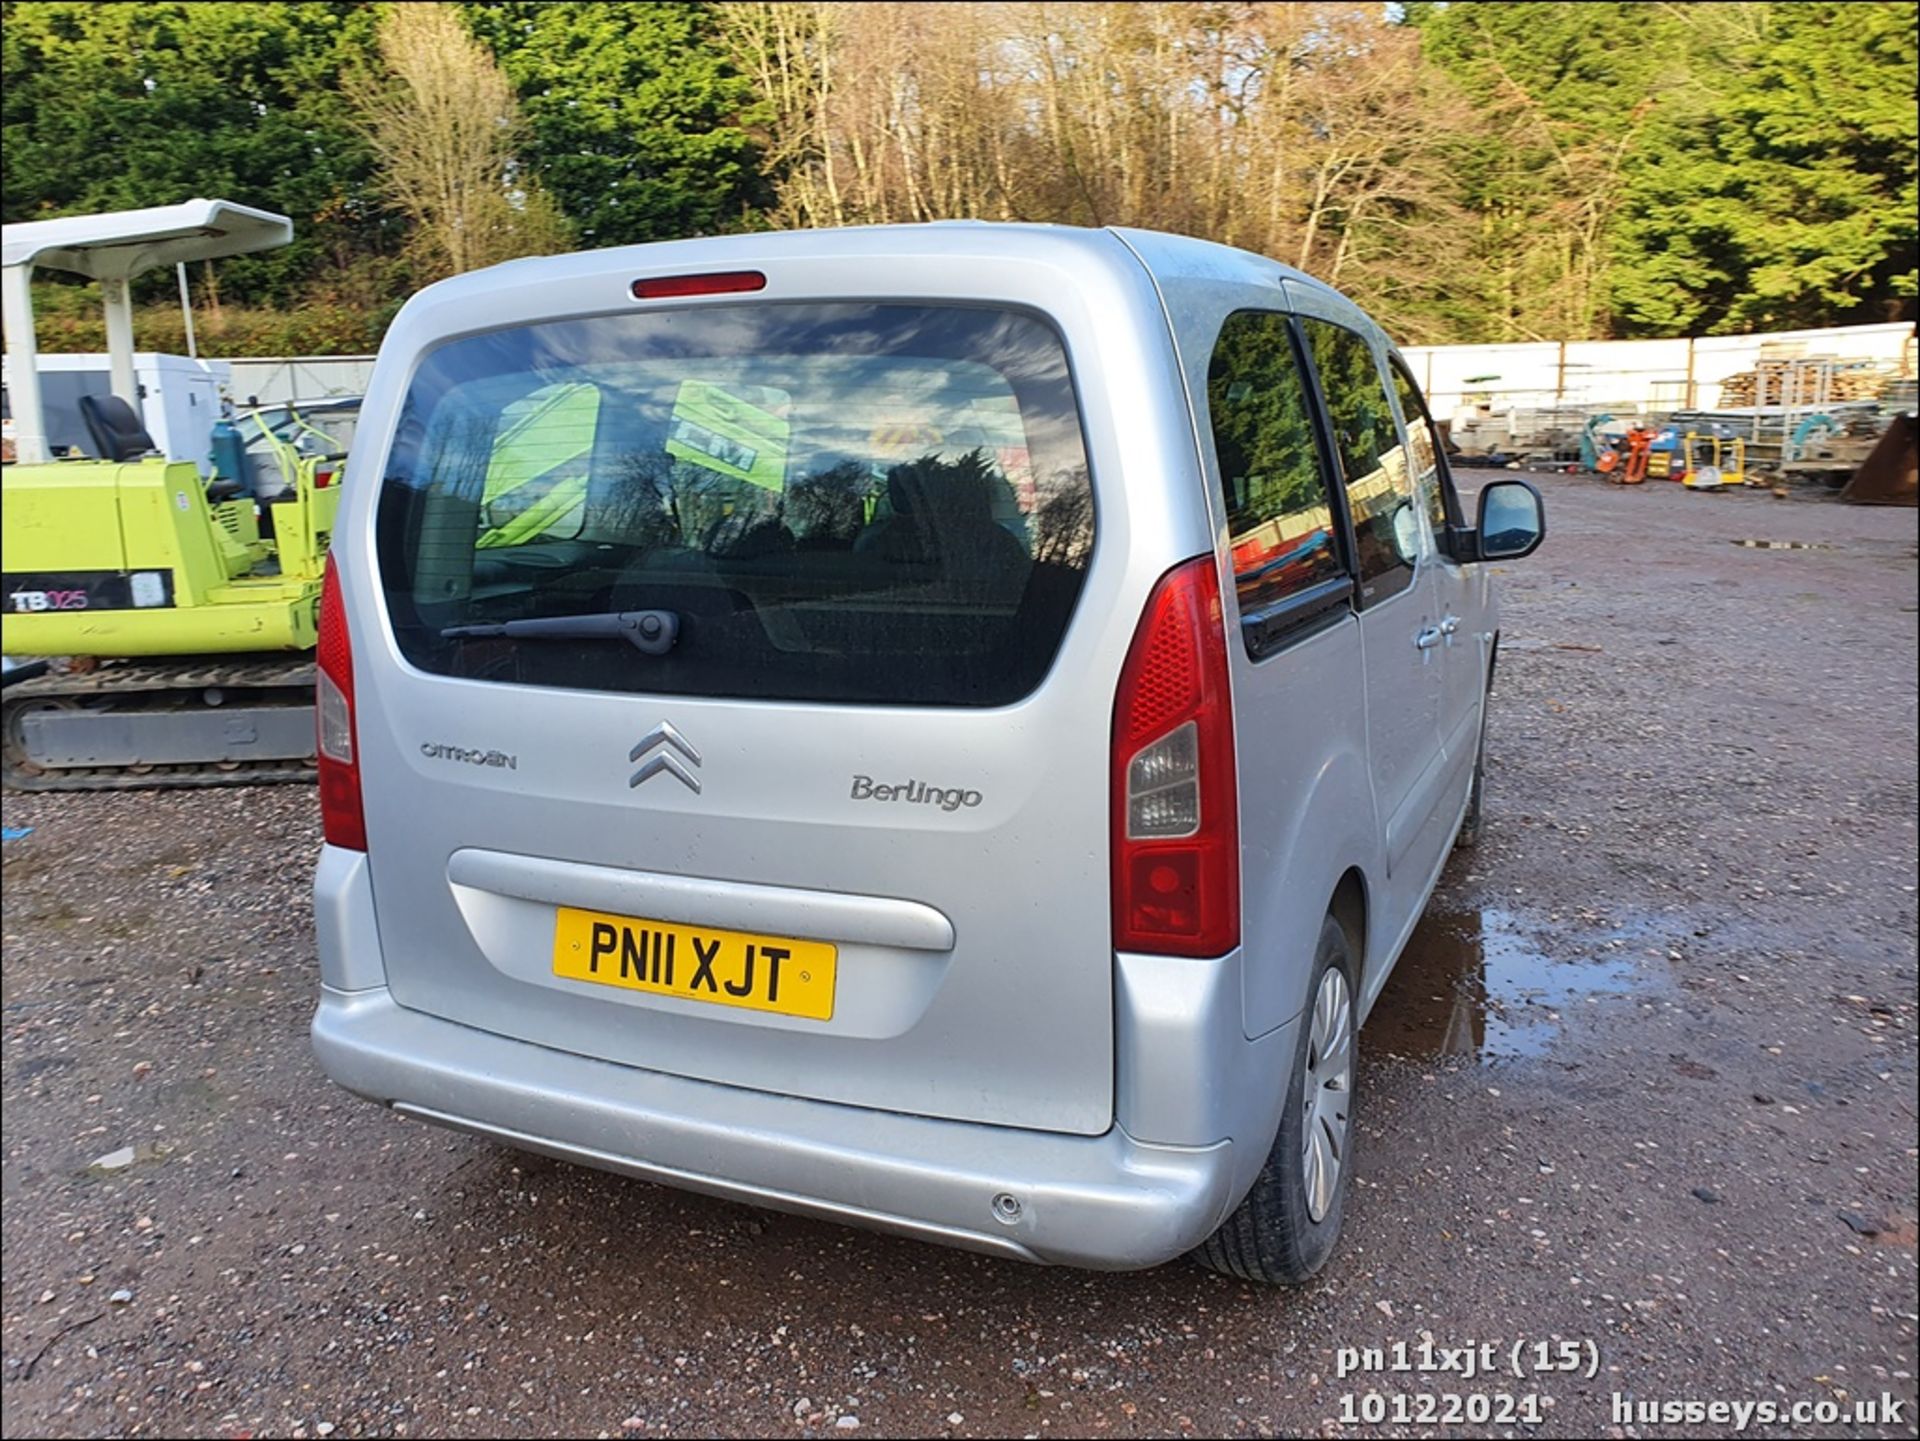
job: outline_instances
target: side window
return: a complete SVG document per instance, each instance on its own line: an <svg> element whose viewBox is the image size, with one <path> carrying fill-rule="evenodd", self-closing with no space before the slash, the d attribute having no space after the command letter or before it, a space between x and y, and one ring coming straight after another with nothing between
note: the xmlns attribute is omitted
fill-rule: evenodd
<svg viewBox="0 0 1920 1441"><path fill-rule="evenodd" d="M1354 532L1363 606L1389 598L1413 582L1418 528L1407 456L1399 443L1391 404L1367 341L1351 330L1322 320L1306 318L1303 325L1338 448Z"/></svg>
<svg viewBox="0 0 1920 1441"><path fill-rule="evenodd" d="M1408 433L1416 491L1436 537L1445 536L1449 522L1449 507L1446 478L1442 472L1439 457L1441 448L1440 437L1418 388L1397 355L1391 358L1390 371Z"/></svg>
<svg viewBox="0 0 1920 1441"><path fill-rule="evenodd" d="M1244 310L1226 318L1208 369L1208 402L1225 507L1243 634L1250 655L1258 660L1309 621L1346 603L1350 593L1344 562L1336 545L1326 465L1316 434L1306 381L1285 315Z"/></svg>

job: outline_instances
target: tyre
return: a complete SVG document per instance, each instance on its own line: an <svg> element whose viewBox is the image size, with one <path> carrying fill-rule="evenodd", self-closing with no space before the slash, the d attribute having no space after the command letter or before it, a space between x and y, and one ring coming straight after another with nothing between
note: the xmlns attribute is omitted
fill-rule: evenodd
<svg viewBox="0 0 1920 1441"><path fill-rule="evenodd" d="M1247 1281L1276 1285L1303 1284L1324 1266L1338 1241L1352 1166L1356 1043L1354 1019L1356 963L1346 931L1331 915L1324 920L1317 943L1309 1009L1302 1018L1303 1033L1292 1062L1285 1107L1275 1144L1247 1196L1216 1232L1192 1254L1207 1268Z"/></svg>

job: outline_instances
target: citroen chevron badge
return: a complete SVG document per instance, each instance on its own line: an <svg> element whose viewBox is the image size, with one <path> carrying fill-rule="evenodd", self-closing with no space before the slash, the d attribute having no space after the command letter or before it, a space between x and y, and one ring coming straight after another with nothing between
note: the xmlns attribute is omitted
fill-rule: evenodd
<svg viewBox="0 0 1920 1441"><path fill-rule="evenodd" d="M670 722L663 721L639 741L630 751L629 762L638 762L651 751L653 755L633 773L629 780L629 788L636 788L662 772L671 774L695 793L701 792L701 780L672 752L677 751L696 769L702 765L701 755Z"/></svg>

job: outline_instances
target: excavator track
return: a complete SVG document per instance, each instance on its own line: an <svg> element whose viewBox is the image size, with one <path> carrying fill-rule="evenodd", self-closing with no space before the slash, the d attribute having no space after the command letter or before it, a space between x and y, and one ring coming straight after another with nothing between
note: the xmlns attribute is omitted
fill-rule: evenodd
<svg viewBox="0 0 1920 1441"><path fill-rule="evenodd" d="M313 734L314 663L309 656L191 657L161 661L111 660L86 670L59 669L0 690L0 729L4 734L3 785L16 791L89 791L163 788L167 789L314 781Z"/></svg>

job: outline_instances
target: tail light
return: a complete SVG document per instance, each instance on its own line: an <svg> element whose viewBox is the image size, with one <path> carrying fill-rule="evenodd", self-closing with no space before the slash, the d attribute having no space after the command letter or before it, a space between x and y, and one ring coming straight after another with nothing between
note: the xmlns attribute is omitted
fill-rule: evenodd
<svg viewBox="0 0 1920 1441"><path fill-rule="evenodd" d="M330 845L364 851L366 844L361 785L357 762L353 675L349 633L337 567L331 554L326 563L318 620L316 703L318 772L324 839Z"/></svg>
<svg viewBox="0 0 1920 1441"><path fill-rule="evenodd" d="M1224 624L1215 560L1209 555L1178 566L1161 577L1146 605L1120 677L1114 714L1112 753L1112 879L1114 944L1118 950L1202 957L1220 956L1238 944L1240 933L1238 829L1233 730Z"/></svg>

